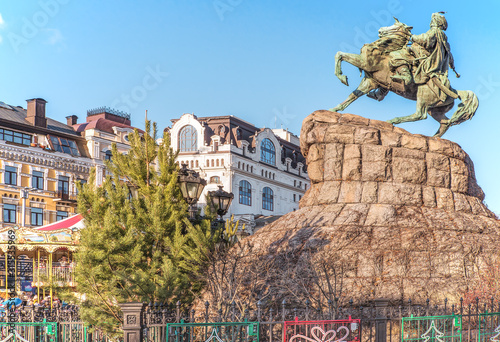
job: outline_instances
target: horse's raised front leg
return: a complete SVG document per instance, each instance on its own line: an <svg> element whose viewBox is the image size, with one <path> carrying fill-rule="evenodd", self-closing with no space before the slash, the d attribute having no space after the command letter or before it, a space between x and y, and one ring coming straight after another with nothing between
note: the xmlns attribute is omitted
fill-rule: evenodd
<svg viewBox="0 0 500 342"><path fill-rule="evenodd" d="M377 88L378 86L372 78L364 77L357 89L352 92L347 99L329 111L337 112L345 110L350 104L360 97L366 94L370 91Z"/></svg>
<svg viewBox="0 0 500 342"><path fill-rule="evenodd" d="M339 78L341 82L347 86L348 86L348 81L347 76L343 75L341 68L341 61L345 61L363 70L364 62L361 56L356 54L347 53L341 52L340 51L336 53L335 58L335 75Z"/></svg>

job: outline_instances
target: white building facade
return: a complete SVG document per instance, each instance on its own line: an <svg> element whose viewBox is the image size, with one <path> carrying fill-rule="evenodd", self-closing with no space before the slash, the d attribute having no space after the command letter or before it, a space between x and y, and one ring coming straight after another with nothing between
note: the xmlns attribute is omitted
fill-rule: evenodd
<svg viewBox="0 0 500 342"><path fill-rule="evenodd" d="M308 177L304 159L300 152L299 138L286 130L260 129L245 121L233 116L223 116L198 118L192 114L184 114L179 120L173 120L173 126L169 129L173 150L179 150L178 160L179 164L187 164L189 168L199 172L201 177L208 181L199 202L199 207L206 205L205 195L210 191L216 190L221 184L225 191L233 193L234 199L227 214L227 219L233 215L252 228L257 217L280 216L298 209L300 200L309 186L310 182Z"/></svg>

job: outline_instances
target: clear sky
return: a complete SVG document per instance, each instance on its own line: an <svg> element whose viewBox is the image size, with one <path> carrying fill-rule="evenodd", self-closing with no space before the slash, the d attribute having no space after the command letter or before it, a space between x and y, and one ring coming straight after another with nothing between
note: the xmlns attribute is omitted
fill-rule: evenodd
<svg viewBox="0 0 500 342"><path fill-rule="evenodd" d="M361 80L357 69L347 64L342 66L350 81L350 87L344 86L334 75L334 56L337 51L358 52L362 44L375 41L379 27L392 25L392 16L413 27L413 34L427 32L432 12L445 11L449 26L447 34L461 79L450 76L454 89L475 91L481 103L475 117L470 121L451 128L444 137L461 145L474 161L478 181L486 194L486 202L490 209L500 215L500 181L499 176L500 116L500 26L498 22L500 3L496 0L467 1L405 0L351 1L281 0L175 0L171 1L139 0L39 0L5 0L0 3L0 101L25 107L27 98L41 97L47 100L47 116L65 122L65 116L75 114L83 121L89 108L109 106L131 113L133 126L144 127L144 110L162 129L171 125L170 120L188 112L200 116L232 114L261 127L284 127L299 135L302 120L314 110L331 108L345 99ZM414 113L415 102L390 94L380 103L365 97L352 104L346 111L370 118L383 120ZM400 126L414 133L433 135L439 124L430 118L424 121Z"/></svg>

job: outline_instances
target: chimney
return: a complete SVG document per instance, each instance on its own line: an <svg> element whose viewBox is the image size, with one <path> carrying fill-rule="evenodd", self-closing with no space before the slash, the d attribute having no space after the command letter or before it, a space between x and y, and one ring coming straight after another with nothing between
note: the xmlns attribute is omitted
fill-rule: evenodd
<svg viewBox="0 0 500 342"><path fill-rule="evenodd" d="M34 98L36 99L31 99L27 100L27 116L26 120L35 126L47 128L47 121L45 115L45 104L48 102L43 99L39 98Z"/></svg>
<svg viewBox="0 0 500 342"><path fill-rule="evenodd" d="M75 115L71 115L66 117L67 121L67 125L70 126L76 125L77 123L78 117Z"/></svg>

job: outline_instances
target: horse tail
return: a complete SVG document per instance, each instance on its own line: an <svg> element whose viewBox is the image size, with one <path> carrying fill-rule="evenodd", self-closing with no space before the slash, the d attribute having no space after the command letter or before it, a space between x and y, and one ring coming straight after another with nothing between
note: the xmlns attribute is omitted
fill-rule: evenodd
<svg viewBox="0 0 500 342"><path fill-rule="evenodd" d="M458 109L454 113L449 122L449 126L457 125L467 120L472 119L476 112L479 105L479 101L475 93L471 91L467 90L463 91L459 89L457 92L459 97L462 102L458 105Z"/></svg>

